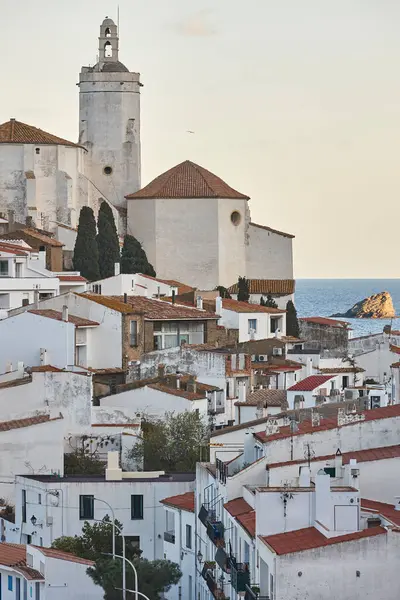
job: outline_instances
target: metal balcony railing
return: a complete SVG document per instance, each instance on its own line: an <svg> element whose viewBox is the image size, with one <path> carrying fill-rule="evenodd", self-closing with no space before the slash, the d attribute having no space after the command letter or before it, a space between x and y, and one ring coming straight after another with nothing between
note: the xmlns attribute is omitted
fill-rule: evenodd
<svg viewBox="0 0 400 600"><path fill-rule="evenodd" d="M249 567L248 563L238 563L231 559L231 583L236 592L240 593L246 591L246 587L250 585L250 576Z"/></svg>
<svg viewBox="0 0 400 600"><path fill-rule="evenodd" d="M244 600L270 600L270 597L266 595L260 595L259 592L254 590L254 588L260 589L256 586L253 586L253 589L248 583L245 587L245 593Z"/></svg>
<svg viewBox="0 0 400 600"><path fill-rule="evenodd" d="M224 527L222 522L214 520L212 521L208 521L207 526L207 534L210 540L218 547L225 547L224 534Z"/></svg>
<svg viewBox="0 0 400 600"><path fill-rule="evenodd" d="M215 561L225 573L230 573L231 569L231 563L229 555L228 555L223 547L219 547L217 550L215 557Z"/></svg>

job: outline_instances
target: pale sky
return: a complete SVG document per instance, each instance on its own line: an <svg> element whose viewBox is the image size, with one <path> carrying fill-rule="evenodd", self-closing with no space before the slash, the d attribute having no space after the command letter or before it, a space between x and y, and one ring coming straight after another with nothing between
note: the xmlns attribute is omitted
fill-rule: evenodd
<svg viewBox="0 0 400 600"><path fill-rule="evenodd" d="M142 73L142 184L185 159L193 160L223 178L228 184L251 197L250 207L253 221L295 234L294 251L296 277L398 277L400 168L400 1L390 0L120 0L120 60L131 70ZM100 23L106 15L117 21L117 0L0 0L2 19L2 68L0 102L0 123L12 117L76 142L78 134L78 75L82 65L95 64Z"/></svg>

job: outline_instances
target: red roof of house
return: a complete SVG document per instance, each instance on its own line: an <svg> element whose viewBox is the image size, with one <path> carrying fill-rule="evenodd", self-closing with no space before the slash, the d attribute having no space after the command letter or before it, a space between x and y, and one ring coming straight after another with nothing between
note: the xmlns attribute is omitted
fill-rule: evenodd
<svg viewBox="0 0 400 600"><path fill-rule="evenodd" d="M256 526L256 513L253 509L251 512L241 514L236 517L237 520L248 533L251 537L255 538Z"/></svg>
<svg viewBox="0 0 400 600"><path fill-rule="evenodd" d="M224 508L237 520L248 533L251 537L255 537L256 516L254 510L244 499L239 497L224 504Z"/></svg>
<svg viewBox="0 0 400 600"><path fill-rule="evenodd" d="M195 501L194 492L188 492L186 493L166 498L160 501L162 503L167 505L194 513L195 509Z"/></svg>
<svg viewBox="0 0 400 600"><path fill-rule="evenodd" d="M53 548L34 546L34 547L47 557L67 561L87 565L89 566L94 564L94 562L90 560L82 558L70 553Z"/></svg>
<svg viewBox="0 0 400 600"><path fill-rule="evenodd" d="M325 317L303 317L298 320L305 322L313 323L315 324L329 326L343 329L344 328L349 329L348 327L349 323L345 321L338 320Z"/></svg>
<svg viewBox="0 0 400 600"><path fill-rule="evenodd" d="M294 293L295 289L295 281L292 279L247 279L250 294L256 294L267 295L270 293L273 295L290 295ZM228 292L232 294L238 294L238 283L235 283L228 288Z"/></svg>
<svg viewBox="0 0 400 600"><path fill-rule="evenodd" d="M28 566L26 562L26 545L4 543L0 543L0 566L3 565L12 568L23 575L25 579L30 580L43 581L44 577L41 573Z"/></svg>
<svg viewBox="0 0 400 600"><path fill-rule="evenodd" d="M312 391L318 388L328 381L334 377L331 375L312 375L300 381L295 384L288 389L288 391Z"/></svg>
<svg viewBox="0 0 400 600"><path fill-rule="evenodd" d="M239 313L263 313L278 314L282 314L286 312L284 309L273 308L245 302L240 301L232 299L227 299L223 298L222 301L222 305L223 309L228 310Z"/></svg>
<svg viewBox="0 0 400 600"><path fill-rule="evenodd" d="M64 281L66 282L70 281L75 282L73 281L80 282L87 282L87 279L82 276L73 275L69 275L65 274L67 275L57 275L57 276L60 281Z"/></svg>
<svg viewBox="0 0 400 600"><path fill-rule="evenodd" d="M393 505L385 503L367 499L361 498L361 508L364 509L373 511L380 514L384 517L391 521L394 525L400 526L400 510L396 510Z"/></svg>
<svg viewBox="0 0 400 600"><path fill-rule="evenodd" d="M143 188L138 191L126 196L127 199L143 199L147 198L176 199L205 198L210 198L249 199L249 197L233 189L220 178L206 169L188 160L186 160L170 169L156 178Z"/></svg>
<svg viewBox="0 0 400 600"><path fill-rule="evenodd" d="M370 462L378 460L382 460L400 457L400 444L393 446L374 448L357 451L351 451L342 453L342 458L343 464L348 464L351 459L356 459L357 463ZM283 466L300 464L304 464L308 461L305 459L297 459L299 460L285 461L268 465L269 469L282 467ZM316 456L310 459L311 462L315 462L326 461L335 459L335 454Z"/></svg>
<svg viewBox="0 0 400 600"><path fill-rule="evenodd" d="M8 244L4 242L0 238L0 252L11 254L18 256L27 256L32 249L31 248L27 248L20 245L14 244Z"/></svg>
<svg viewBox="0 0 400 600"><path fill-rule="evenodd" d="M376 527L331 538L327 538L315 528L311 527L283 533L267 536L260 536L260 539L274 551L278 555L284 555L292 553L299 552L346 542L356 541L362 539L372 537L386 533L384 527Z"/></svg>
<svg viewBox="0 0 400 600"><path fill-rule="evenodd" d="M50 309L31 309L27 312L40 316L52 319L59 321L63 320L61 311ZM92 327L99 326L99 323L83 318L69 314L68 317L68 322L69 322L75 325L75 327Z"/></svg>
<svg viewBox="0 0 400 600"><path fill-rule="evenodd" d="M66 146L81 147L74 143L46 132L33 126L20 122L14 119L10 119L9 121L1 124L0 127L0 143L19 143L26 144L49 145L62 145Z"/></svg>
<svg viewBox="0 0 400 600"><path fill-rule="evenodd" d="M58 420L63 417L58 417L50 419L49 415L39 415L37 416L24 418L0 422L0 432L3 432L15 429L23 428L56 420Z"/></svg>
<svg viewBox="0 0 400 600"><path fill-rule="evenodd" d="M400 354L400 347L396 346L392 344L390 344L390 351L396 354Z"/></svg>
<svg viewBox="0 0 400 600"><path fill-rule="evenodd" d="M319 425L313 426L311 421L304 421L298 424L298 431L294 433L290 431L290 426L281 427L279 432L271 435L267 436L265 431L255 433L254 436L261 441L272 441L289 437L313 433L321 431L325 431L338 428L337 418L322 418ZM390 406L363 411L361 413L364 417L364 421L370 421L389 418L400 417L400 404L396 404ZM360 422L353 422L341 426L351 426L358 425Z"/></svg>
<svg viewBox="0 0 400 600"><path fill-rule="evenodd" d="M164 385L160 383L156 383L148 385L149 388L168 394L184 398L188 400L201 400L207 398L205 391L203 393L197 392L191 392L184 389L179 389L171 387Z"/></svg>

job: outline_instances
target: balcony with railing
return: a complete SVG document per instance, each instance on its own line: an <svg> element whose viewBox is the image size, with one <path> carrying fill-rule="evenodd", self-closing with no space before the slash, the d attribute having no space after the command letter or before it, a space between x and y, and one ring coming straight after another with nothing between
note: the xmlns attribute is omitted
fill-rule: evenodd
<svg viewBox="0 0 400 600"><path fill-rule="evenodd" d="M239 563L232 557L230 557L230 567L231 583L233 587L237 593L246 592L246 587L250 585L250 578L249 563Z"/></svg>
<svg viewBox="0 0 400 600"><path fill-rule="evenodd" d="M228 600L228 598L225 594L223 588L223 583L219 584L216 578L215 569L215 563L205 561L202 571L202 576L206 582L208 588L213 596L217 600Z"/></svg>
<svg viewBox="0 0 400 600"><path fill-rule="evenodd" d="M245 589L245 593L244 600L270 600L270 597L267 595L260 595L260 588L257 586L251 586L248 584L246 584Z"/></svg>
<svg viewBox="0 0 400 600"><path fill-rule="evenodd" d="M215 509L212 507L216 505L216 500L212 503L203 503L200 509L198 517L205 527L209 538L217 547L225 547L224 536L224 527L222 522L217 518Z"/></svg>

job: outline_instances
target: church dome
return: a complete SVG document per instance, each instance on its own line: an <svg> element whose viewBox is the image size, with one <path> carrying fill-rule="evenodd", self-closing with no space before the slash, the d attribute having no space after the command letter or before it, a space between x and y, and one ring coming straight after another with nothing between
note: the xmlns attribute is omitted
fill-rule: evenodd
<svg viewBox="0 0 400 600"><path fill-rule="evenodd" d="M102 72L129 72L129 70L124 64L119 61L115 61L117 62L105 62L102 66L100 70ZM94 70L99 70L99 68L98 64L94 66Z"/></svg>
<svg viewBox="0 0 400 600"><path fill-rule="evenodd" d="M250 200L248 196L243 194L232 188L220 178L206 169L188 160L186 160L156 178L146 186L140 190L132 194L126 196L127 199L152 199L157 198L164 199L215 198L238 199Z"/></svg>
<svg viewBox="0 0 400 600"><path fill-rule="evenodd" d="M107 17L106 17L102 23L102 27L113 26L115 26L115 24L113 20L111 18Z"/></svg>

